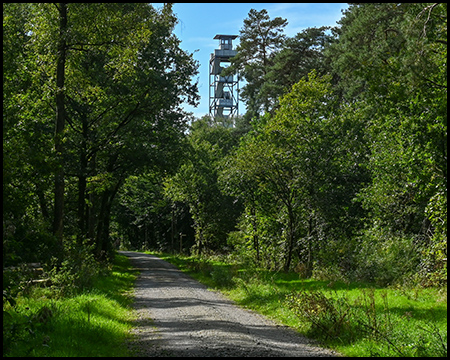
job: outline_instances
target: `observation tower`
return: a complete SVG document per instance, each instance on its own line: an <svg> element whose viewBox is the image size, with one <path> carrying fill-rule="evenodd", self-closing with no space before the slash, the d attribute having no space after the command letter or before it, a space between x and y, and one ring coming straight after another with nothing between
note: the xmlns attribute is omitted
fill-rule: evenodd
<svg viewBox="0 0 450 360"><path fill-rule="evenodd" d="M232 49L232 40L236 39L239 35L222 35L218 34L213 38L220 40L219 49L215 49L210 56L209 79L209 112L211 117L231 118L238 115L239 89L239 82L238 75L221 76L222 70L230 65L231 58L236 55L237 51Z"/></svg>

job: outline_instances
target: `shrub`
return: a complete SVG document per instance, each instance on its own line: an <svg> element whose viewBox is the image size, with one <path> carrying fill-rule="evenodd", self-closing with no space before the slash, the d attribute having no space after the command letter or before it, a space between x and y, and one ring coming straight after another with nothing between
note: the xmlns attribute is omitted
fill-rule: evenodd
<svg viewBox="0 0 450 360"><path fill-rule="evenodd" d="M297 317L310 325L311 335L321 340L328 340L337 341L341 344L351 344L358 340L363 339L372 356L418 356L422 357L435 356L447 356L447 334L441 332L435 323L434 315L426 322L426 326L420 326L412 332L411 325L407 326L400 325L403 320L396 316L397 308L389 308L387 293L381 293L381 304L376 302L374 289L362 290L362 297L358 297L352 304L345 296L337 298L325 295L324 291L309 291L303 290L297 293L291 293L286 299L288 305Z"/></svg>
<svg viewBox="0 0 450 360"><path fill-rule="evenodd" d="M70 240L66 240L64 246L64 259L58 267L56 258L51 259L53 263L49 272L48 271L53 288L62 294L67 295L78 293L84 289L90 288L99 274L101 269L101 264L96 261L93 252L94 246L86 243L79 244L74 239Z"/></svg>
<svg viewBox="0 0 450 360"><path fill-rule="evenodd" d="M211 276L215 284L220 287L231 287L234 285L233 276L232 272L230 267L222 266L214 266L212 271L211 272Z"/></svg>
<svg viewBox="0 0 450 360"><path fill-rule="evenodd" d="M34 310L29 309L28 307L19 309L11 304L11 306L4 306L3 313L3 356L8 356L11 349L19 349L19 356L31 356L33 349L43 344L44 326L51 326L52 319L57 308L52 303L48 306L44 305Z"/></svg>
<svg viewBox="0 0 450 360"><path fill-rule="evenodd" d="M340 270L337 265L329 264L331 265L320 265L314 264L314 266L312 274L312 278L316 280L329 281L338 281L347 282L346 278Z"/></svg>
<svg viewBox="0 0 450 360"><path fill-rule="evenodd" d="M390 285L396 282L400 282L411 276L416 272L419 262L419 251L415 245L414 239L401 234L393 234L388 231L381 229L373 229L365 232L361 239L361 245L358 253L356 257L357 263L357 268L355 271L356 279L364 281L375 282L380 286Z"/></svg>
<svg viewBox="0 0 450 360"><path fill-rule="evenodd" d="M303 290L299 292L290 294L287 298L288 305L295 315L301 319L310 323L313 335L325 340L331 337L341 337L347 333L353 333L349 319L351 315L351 307L346 299L342 298L335 300L329 297L325 296L323 292L319 291L307 291Z"/></svg>

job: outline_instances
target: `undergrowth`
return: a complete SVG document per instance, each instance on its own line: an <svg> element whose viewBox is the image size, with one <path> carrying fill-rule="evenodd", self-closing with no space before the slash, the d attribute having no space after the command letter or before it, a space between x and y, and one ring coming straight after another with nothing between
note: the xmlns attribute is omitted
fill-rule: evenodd
<svg viewBox="0 0 450 360"><path fill-rule="evenodd" d="M289 307L299 319L309 324L311 329L306 333L328 344L350 344L364 341L369 356L432 357L447 356L447 335L436 324L437 320L431 311L428 318L423 318L421 322L412 320L414 310L404 313L400 317L396 315L395 308L389 305L387 291L381 291L377 301L374 289L366 290L362 288L360 297L352 301L344 294L332 294L322 290L307 291L303 290L290 294L286 299ZM412 325L416 326L416 331L409 330Z"/></svg>
<svg viewBox="0 0 450 360"><path fill-rule="evenodd" d="M43 288L34 286L23 288L13 297L4 295L3 308L3 356L9 357L16 356L129 356L125 342L132 324L133 314L130 306L132 299L130 295L136 275L130 268L129 261L125 256L116 254L112 268L102 270L97 276L81 282L78 291L68 289L70 283L80 284L72 268L65 273L59 272L53 287ZM90 272L93 268L88 264L68 264L64 267L75 266Z"/></svg>
<svg viewBox="0 0 450 360"><path fill-rule="evenodd" d="M249 308L269 317L275 321L294 328L303 334L318 341L322 345L336 350L345 356L411 356L422 357L447 355L447 294L446 287L437 288L403 287L384 287L370 283L354 282L320 279L301 279L297 273L274 272L247 266L243 264L231 264L218 260L162 254L155 254L177 266L182 270L211 288L219 290L240 305Z"/></svg>

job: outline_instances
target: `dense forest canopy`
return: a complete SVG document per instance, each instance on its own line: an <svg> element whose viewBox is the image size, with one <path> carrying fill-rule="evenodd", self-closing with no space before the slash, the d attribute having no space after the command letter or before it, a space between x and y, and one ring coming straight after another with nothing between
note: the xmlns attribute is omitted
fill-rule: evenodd
<svg viewBox="0 0 450 360"><path fill-rule="evenodd" d="M107 261L115 248L153 249L208 254L214 252L235 254L237 258L270 269L294 270L309 278L319 271L386 284L406 280L427 285L439 285L447 278L447 4L411 3L351 4L335 27L308 28L289 38L282 32L289 19L271 18L266 10L251 10L240 31L241 43L227 72L238 71L247 82L241 95L249 111L235 120L235 127L224 127L225 120L207 117L192 120L182 109L183 102L195 105L199 99L195 77L199 64L183 49L173 31L177 19L168 3L158 11L148 4L20 4L3 4L3 267L31 261L64 268L69 260L80 265L86 257Z"/></svg>

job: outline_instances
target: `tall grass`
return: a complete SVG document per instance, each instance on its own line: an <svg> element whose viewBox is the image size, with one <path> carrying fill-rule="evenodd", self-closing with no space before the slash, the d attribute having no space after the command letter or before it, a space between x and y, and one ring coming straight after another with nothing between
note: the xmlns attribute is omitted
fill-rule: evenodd
<svg viewBox="0 0 450 360"><path fill-rule="evenodd" d="M263 314L282 324L289 326L346 356L447 356L447 287L433 288L382 287L372 283L301 279L297 273L274 272L224 262L163 254L157 254L208 286L221 291L238 304Z"/></svg>
<svg viewBox="0 0 450 360"><path fill-rule="evenodd" d="M14 305L7 303L3 305L3 356L129 356L125 343L132 325L133 317L133 312L130 306L132 301L130 294L136 275L131 269L128 260L125 256L116 254L112 269L94 280L91 288L77 295L66 296L55 290L38 288L30 289L26 295L18 296Z"/></svg>

